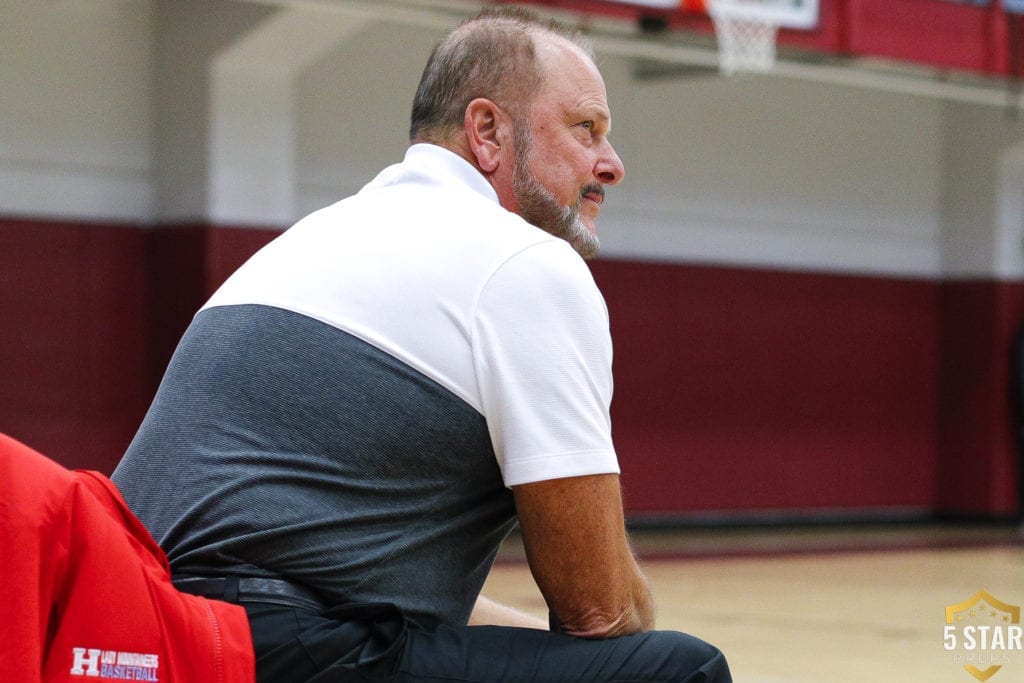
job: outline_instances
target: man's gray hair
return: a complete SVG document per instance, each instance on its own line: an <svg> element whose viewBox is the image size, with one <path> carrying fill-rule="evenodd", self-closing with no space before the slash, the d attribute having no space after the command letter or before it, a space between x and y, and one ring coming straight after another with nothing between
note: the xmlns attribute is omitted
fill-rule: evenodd
<svg viewBox="0 0 1024 683"><path fill-rule="evenodd" d="M462 128L466 107L475 98L490 99L514 116L522 114L544 83L544 75L536 60L534 35L547 32L568 39L593 58L593 51L589 42L580 32L553 21L545 21L533 12L517 7L503 6L486 9L477 16L462 23L436 46L427 63L413 101L410 134L411 141L444 142Z"/></svg>

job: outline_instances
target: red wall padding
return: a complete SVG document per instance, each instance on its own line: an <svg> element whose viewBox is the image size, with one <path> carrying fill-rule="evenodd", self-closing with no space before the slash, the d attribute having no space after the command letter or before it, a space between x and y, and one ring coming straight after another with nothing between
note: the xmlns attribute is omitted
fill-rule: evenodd
<svg viewBox="0 0 1024 683"><path fill-rule="evenodd" d="M0 429L69 466L109 470L137 427L150 394L148 328L154 312L149 305L146 231L109 225L72 225L25 221L0 221Z"/></svg>
<svg viewBox="0 0 1024 683"><path fill-rule="evenodd" d="M1010 34L1014 35L1019 45L1024 39L1024 29L1018 15L1006 14L999 0L993 0L985 5L947 0L819 0L819 23L812 29L784 29L779 32L778 43L782 46L799 48L828 55L881 57L923 65L1005 76L1009 74L1024 75L1012 64ZM659 17L670 30L712 35L714 29L706 13L688 9L700 3L680 1L678 10L669 11L645 8L636 5L599 0L530 0L533 4L550 6L586 14L605 15L628 21L639 21L640 17Z"/></svg>
<svg viewBox="0 0 1024 683"><path fill-rule="evenodd" d="M632 508L641 511L668 513L681 511L888 506L931 506L935 495L935 423L938 380L937 289L932 282L693 266L598 262L594 269L609 302L616 353L614 423Z"/></svg>
<svg viewBox="0 0 1024 683"><path fill-rule="evenodd" d="M622 463L627 507L632 517L763 511L818 512L822 510L910 509L994 517L1012 516L1018 510L1019 470L1009 396L1012 341L1024 312L1024 284L995 282L950 282L599 259L591 265L608 303L615 346L614 435ZM277 231L192 225L154 228L0 220L0 429L70 466L111 470L134 433L179 336L208 292Z"/></svg>
<svg viewBox="0 0 1024 683"><path fill-rule="evenodd" d="M1017 283L978 281L957 281L943 283L941 304L942 316L939 337L942 348L942 356L937 460L940 474L937 494L940 508L978 516L993 515L1008 516L1020 511L1021 483L1024 478L1021 458L1017 457L1019 428L1024 425L1012 395L1015 389L1011 370L1016 341L1024 315L1024 285Z"/></svg>

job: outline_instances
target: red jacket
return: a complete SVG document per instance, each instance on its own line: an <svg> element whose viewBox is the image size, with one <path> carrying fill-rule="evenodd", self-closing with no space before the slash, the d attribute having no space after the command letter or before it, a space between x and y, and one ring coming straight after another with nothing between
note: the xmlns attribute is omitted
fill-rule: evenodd
<svg viewBox="0 0 1024 683"><path fill-rule="evenodd" d="M166 556L130 511L113 484L100 473L68 470L0 433L0 642L0 681L88 683L121 680L191 683L248 683L255 680L251 635L243 608L181 593L172 586Z"/></svg>

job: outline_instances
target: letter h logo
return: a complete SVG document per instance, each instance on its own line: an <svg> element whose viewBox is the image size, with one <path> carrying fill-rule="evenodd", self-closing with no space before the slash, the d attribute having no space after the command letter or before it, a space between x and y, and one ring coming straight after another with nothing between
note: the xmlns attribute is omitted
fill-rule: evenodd
<svg viewBox="0 0 1024 683"><path fill-rule="evenodd" d="M101 651L98 649L88 649L76 647L72 649L73 655L73 664L69 674L79 676L98 677L100 674L100 661Z"/></svg>

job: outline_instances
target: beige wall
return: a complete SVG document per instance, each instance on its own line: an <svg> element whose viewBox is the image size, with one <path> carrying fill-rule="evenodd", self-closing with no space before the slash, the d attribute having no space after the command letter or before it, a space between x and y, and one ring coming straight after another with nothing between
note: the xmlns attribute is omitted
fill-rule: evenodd
<svg viewBox="0 0 1024 683"><path fill-rule="evenodd" d="M409 103L427 52L468 3L456 3L449 15L419 11L367 13L368 4L331 3L334 11L274 7L269 3L220 0L9 0L0 5L0 190L0 214L124 220L145 224L190 221L282 227L298 216L354 190L404 151ZM1005 175L1017 172L1007 158L1024 140L1024 117L1008 118L1001 107L783 76L725 79L713 74L645 80L634 75L635 58L618 52L600 55L615 119L613 139L628 168L626 183L610 192L603 223L605 255L806 270L925 277L1024 276L1022 259L1005 251L1020 246L1024 220ZM324 29L314 50L296 29L304 20ZM230 62L236 54L253 55L251 61Z"/></svg>

